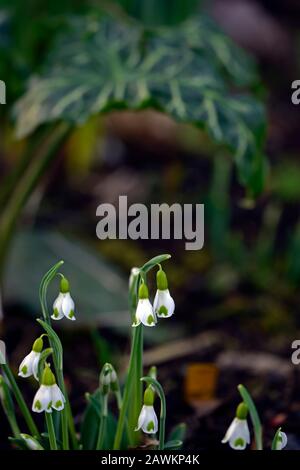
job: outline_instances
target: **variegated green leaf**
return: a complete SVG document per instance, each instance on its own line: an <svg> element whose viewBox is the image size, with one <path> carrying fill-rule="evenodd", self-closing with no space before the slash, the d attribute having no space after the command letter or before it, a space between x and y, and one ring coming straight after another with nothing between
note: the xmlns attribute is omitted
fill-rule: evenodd
<svg viewBox="0 0 300 470"><path fill-rule="evenodd" d="M23 137L35 130L40 124L60 120L64 120L77 124L84 123L91 115L121 108L138 109L152 107L167 113L177 121L191 123L206 129L215 142L230 149L234 155L240 181L257 192L262 188L256 182L264 177L262 148L265 128L264 108L255 98L237 91L231 92L229 80L236 87L237 82L246 83L252 80L244 75L233 60L233 52L226 37L208 23L187 23L177 29L162 29L147 34L135 25L124 25L110 19L76 18L72 23L69 30L61 37L53 51L43 75L32 80L27 93L19 102L16 108L18 134Z"/></svg>

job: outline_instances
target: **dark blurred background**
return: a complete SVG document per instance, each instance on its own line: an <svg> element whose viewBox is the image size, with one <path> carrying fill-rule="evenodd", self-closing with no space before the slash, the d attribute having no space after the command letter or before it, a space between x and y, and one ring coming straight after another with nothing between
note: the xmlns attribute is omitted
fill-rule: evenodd
<svg viewBox="0 0 300 470"><path fill-rule="evenodd" d="M34 320L39 315L38 288L42 275L59 259L65 259L63 271L70 281L77 312L77 323L60 322L57 326L65 348L65 365L67 382L78 420L82 410L85 392L96 388L100 366L111 360L123 375L129 348L129 316L127 310L127 289L130 270L159 253L169 252L173 258L165 265L171 291L176 301L176 316L146 334L145 368L156 364L166 391L169 410L168 426L180 421L188 423L186 449L218 449L238 399L236 387L242 381L251 390L264 422L267 442L280 424L289 435L289 447L300 449L299 369L291 363L291 342L300 336L299 304L300 260L300 159L299 108L291 103L291 82L300 78L299 61L300 5L298 1L219 0L206 2L173 0L59 1L32 0L27 2L0 0L0 78L7 84L7 106L0 106L0 166L2 319L0 337L6 341L10 362L15 370L40 330ZM209 29L203 57L214 54L224 68L215 70L215 77L227 81L230 92L238 90L254 96L265 108L266 138L262 144L267 161L262 188L254 193L239 177L239 169L230 151L214 139L212 133L191 124L177 122L172 114L150 109L136 111L113 108L110 112L86 114L81 121L59 130L59 138L53 142L53 133L57 131L53 107L49 120L47 106L25 113L34 97L24 98L39 76L51 77L51 67L68 54L70 21L88 21L90 28L81 37L88 40L99 15L111 15L117 21L132 21L151 35L151 30L166 29L178 38L181 25L195 18L213 23L215 29ZM120 194L127 194L129 202L205 203L205 245L201 251L185 251L184 241L172 240L97 240L96 235L96 207L104 201L116 204ZM7 447L7 430L4 423L0 432L0 447ZM24 385L29 401L33 391L32 383ZM59 125L69 123L68 117L58 115ZM53 286L48 301L54 299L58 286ZM52 146L52 155L44 158L44 150ZM101 43L93 54L101 53ZM154 278L149 280L154 293Z"/></svg>

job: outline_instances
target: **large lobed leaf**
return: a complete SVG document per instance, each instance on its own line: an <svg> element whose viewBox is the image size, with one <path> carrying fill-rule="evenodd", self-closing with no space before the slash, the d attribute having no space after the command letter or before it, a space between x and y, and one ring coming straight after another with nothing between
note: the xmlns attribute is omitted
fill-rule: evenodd
<svg viewBox="0 0 300 470"><path fill-rule="evenodd" d="M77 124L84 123L91 115L119 108L141 109L147 107L153 107L167 113L179 122L188 122L205 128L216 142L229 148L234 154L240 181L258 193L261 185L256 182L262 179L263 160L262 149L265 126L263 105L251 96L236 91L232 93L230 86L254 84L256 77L251 61L240 61L244 55L235 55L237 50L210 21L202 19L191 20L178 28L162 29L147 34L135 25L123 25L107 17L100 20L88 18L77 18L72 20L69 30L60 38L49 59L43 75L32 80L26 93L16 107L18 135L22 137L32 132L41 124L62 119Z"/></svg>

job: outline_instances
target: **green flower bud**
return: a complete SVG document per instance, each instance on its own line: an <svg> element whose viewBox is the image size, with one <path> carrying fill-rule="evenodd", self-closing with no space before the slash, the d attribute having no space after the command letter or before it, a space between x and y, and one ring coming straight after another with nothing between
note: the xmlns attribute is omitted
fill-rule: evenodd
<svg viewBox="0 0 300 470"><path fill-rule="evenodd" d="M61 280L60 285L60 292L63 293L68 293L70 291L69 282L64 276Z"/></svg>
<svg viewBox="0 0 300 470"><path fill-rule="evenodd" d="M157 278L157 289L162 291L168 289L168 282L166 274L162 269L158 269L160 270L157 272L156 280Z"/></svg>
<svg viewBox="0 0 300 470"><path fill-rule="evenodd" d="M145 283L142 283L139 288L139 299L147 299L149 298L149 294L147 286Z"/></svg>
<svg viewBox="0 0 300 470"><path fill-rule="evenodd" d="M43 341L42 337L39 337L39 338L34 341L36 342L34 342L32 347L32 351L39 353L42 351L43 347Z"/></svg>
<svg viewBox="0 0 300 470"><path fill-rule="evenodd" d="M154 379L157 379L157 368L156 366L152 366L150 369L148 374L149 376L150 377Z"/></svg>
<svg viewBox="0 0 300 470"><path fill-rule="evenodd" d="M149 406L153 406L154 402L154 399L155 395L152 387L150 386L148 386L145 391L144 394L144 405Z"/></svg>
<svg viewBox="0 0 300 470"><path fill-rule="evenodd" d="M247 405L243 402L239 404L236 411L236 417L241 420L245 420L247 417L248 413L248 409Z"/></svg>
<svg viewBox="0 0 300 470"><path fill-rule="evenodd" d="M41 381L42 385L51 386L55 384L56 382L56 380L54 374L53 374L49 365L50 364L46 364L42 375L42 379Z"/></svg>

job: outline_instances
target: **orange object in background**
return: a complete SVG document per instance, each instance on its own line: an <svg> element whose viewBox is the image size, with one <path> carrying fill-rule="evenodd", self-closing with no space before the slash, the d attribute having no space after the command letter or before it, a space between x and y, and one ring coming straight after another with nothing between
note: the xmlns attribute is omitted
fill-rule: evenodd
<svg viewBox="0 0 300 470"><path fill-rule="evenodd" d="M185 397L187 402L206 401L214 399L216 395L216 389L219 372L219 370L215 364L211 363L193 363L188 365L185 378Z"/></svg>

